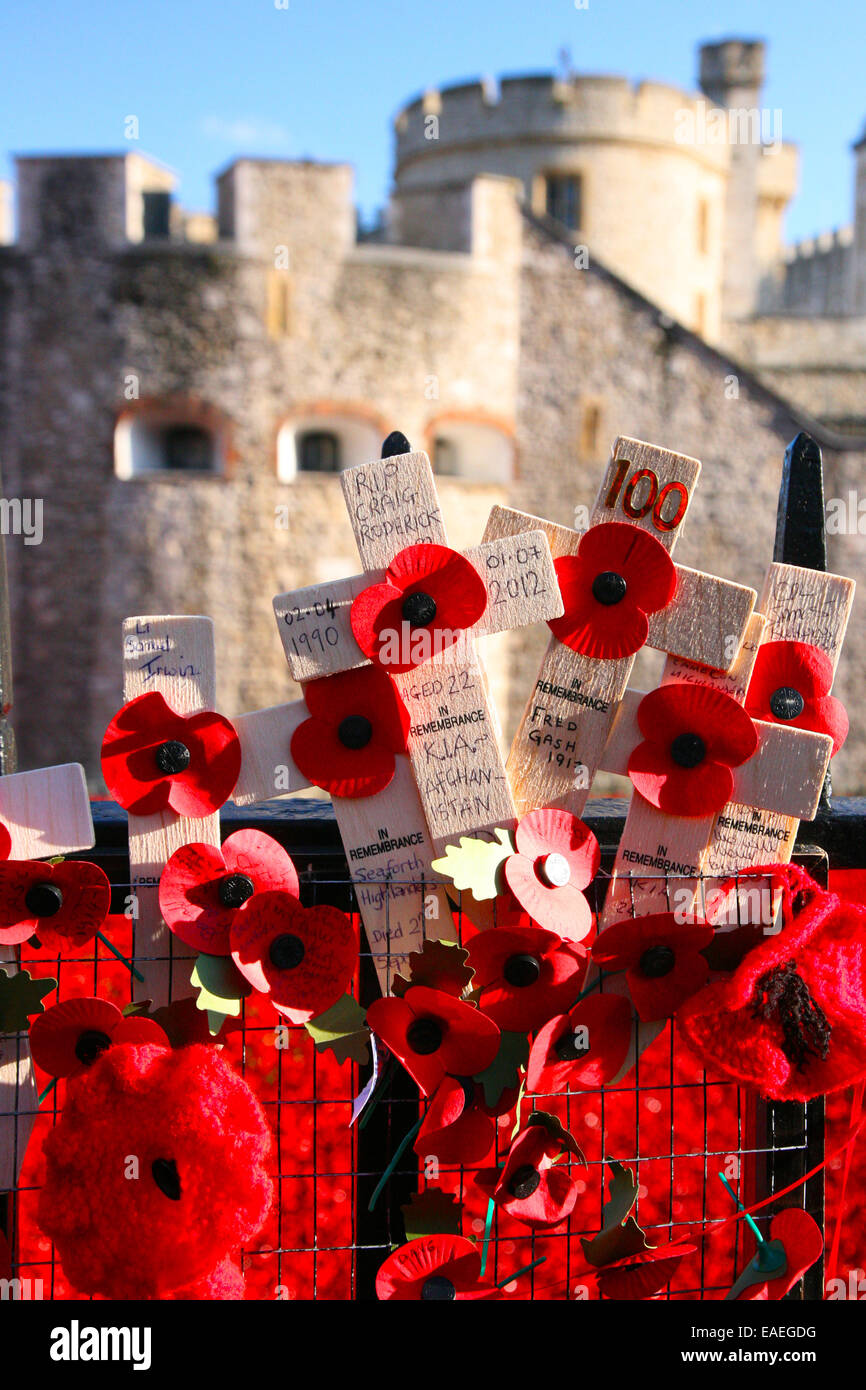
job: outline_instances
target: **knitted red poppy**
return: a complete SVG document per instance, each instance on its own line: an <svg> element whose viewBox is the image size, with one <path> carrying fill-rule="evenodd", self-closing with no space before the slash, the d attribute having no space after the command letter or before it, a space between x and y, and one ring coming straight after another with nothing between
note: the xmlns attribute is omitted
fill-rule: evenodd
<svg viewBox="0 0 866 1390"><path fill-rule="evenodd" d="M236 912L255 892L278 891L297 896L299 891L297 872L286 850L268 834L252 829L235 832L224 841L221 849L205 843L192 843L181 846L170 858L161 875L159 887L160 912L170 930L183 942L199 952L220 955L230 954L230 930Z"/></svg>
<svg viewBox="0 0 866 1390"><path fill-rule="evenodd" d="M240 1297L240 1291L223 1266L227 1256L258 1232L272 1203L272 1182L265 1168L272 1139L263 1112L249 1088L212 1047L192 1045L175 1052L157 1046L114 1046L84 1074L70 1083L62 1116L44 1140L45 1182L39 1197L38 1221L43 1233L55 1242L66 1276L79 1292L115 1299L144 1299L205 1296L203 1290L222 1288L221 1296Z"/></svg>
<svg viewBox="0 0 866 1390"><path fill-rule="evenodd" d="M617 921L603 931L591 948L594 964L609 972L625 971L630 994L636 1010L643 1023L669 1018L680 1005L705 984L709 971L708 961L701 952L713 939L713 928L702 923L688 924L678 921L672 911Z"/></svg>
<svg viewBox="0 0 866 1390"><path fill-rule="evenodd" d="M831 736L833 740L833 756L839 751L848 733L848 717L842 702L828 694L833 682L833 663L827 654L816 646L794 641L775 641L763 644L758 651L745 702L745 708L753 719L783 724Z"/></svg>
<svg viewBox="0 0 866 1390"><path fill-rule="evenodd" d="M33 1058L37 1065L54 1077L69 1077L79 1075L90 1067L111 1047L125 1043L151 1044L168 1048L169 1040L163 1029L151 1018L134 1015L127 1017L111 1002L94 997L77 997L51 1006L34 1020L30 1029L30 1045Z"/></svg>
<svg viewBox="0 0 866 1390"><path fill-rule="evenodd" d="M652 691L640 701L636 717L645 741L634 748L628 763L628 774L636 790L651 804L668 814L689 817L711 816L731 799L734 781L731 769L750 759L757 746L757 733L752 721L739 703L726 693L706 685L671 682Z"/></svg>
<svg viewBox="0 0 866 1390"><path fill-rule="evenodd" d="M469 944L467 965L475 971L472 988L479 992L479 1006L503 1031L528 1032L538 1028L552 1016L568 1009L579 994L588 966L588 957L581 947L563 941L556 934L536 928L510 929L501 927L475 935Z"/></svg>
<svg viewBox="0 0 866 1390"><path fill-rule="evenodd" d="M496 1289L481 1281L481 1252L478 1245L461 1236L452 1234L436 1234L420 1237L400 1246L387 1257L377 1273L376 1282L377 1297L381 1300L422 1301L496 1299L502 1297Z"/></svg>
<svg viewBox="0 0 866 1390"><path fill-rule="evenodd" d="M645 644L648 634L648 615L666 607L674 596L677 583L676 569L665 547L645 530L627 523L613 522L592 526L581 539L577 556L563 556L554 561L565 610L563 616L547 622L554 635L568 647L587 656L602 659L620 658L635 654Z"/></svg>
<svg viewBox="0 0 866 1390"><path fill-rule="evenodd" d="M351 611L351 627L357 643L366 656L382 665L392 674L409 671L451 646L467 628L471 628L484 613L487 602L487 588L472 564L457 552L436 544L412 545L398 553L387 569L384 582L366 588L354 600Z"/></svg>
<svg viewBox="0 0 866 1390"><path fill-rule="evenodd" d="M786 1255L786 1267L783 1273L765 1281L749 1284L739 1295L736 1301L773 1301L783 1299L786 1295L820 1257L823 1251L824 1243L820 1228L813 1218L802 1208L786 1208L773 1217L770 1224L770 1241L781 1241Z"/></svg>
<svg viewBox="0 0 866 1390"><path fill-rule="evenodd" d="M102 927L109 913L111 892L109 881L102 869L88 861L68 860L53 864L27 860L0 862L0 945L13 945L26 941L37 932L42 943L58 950L64 945L79 949L91 941Z"/></svg>
<svg viewBox="0 0 866 1390"><path fill-rule="evenodd" d="M268 994L275 1008L295 1023L304 1023L326 1011L343 996L351 982L358 956L357 932L348 916L330 905L305 908L288 892L262 891L247 899L233 917L230 932L231 955L237 967L255 989Z"/></svg>
<svg viewBox="0 0 866 1390"><path fill-rule="evenodd" d="M505 860L503 873L508 887L520 905L539 926L573 942L584 940L592 928L592 913L582 890L592 882L600 864L600 852L596 836L583 822L569 812L550 807L528 813L519 821L515 834L516 854Z"/></svg>
<svg viewBox="0 0 866 1390"><path fill-rule="evenodd" d="M748 876L767 878L784 887L781 929L770 927L761 943L748 951L729 978L708 984L677 1011L677 1023L685 1040L705 1066L755 1088L770 1099L804 1101L849 1085L866 1074L866 908L823 892L801 868L779 864L751 869Z"/></svg>
<svg viewBox="0 0 866 1390"><path fill-rule="evenodd" d="M142 816L170 810L181 816L200 818L217 811L229 797L240 773L241 749L235 730L226 718L209 710L185 717L174 712L159 692L152 691L125 704L108 725L102 745L102 772L110 794L126 810Z"/></svg>
<svg viewBox="0 0 866 1390"><path fill-rule="evenodd" d="M578 1193L577 1183L564 1163L553 1164L567 1151L561 1138L551 1133L545 1125L530 1123L511 1144L504 1168L482 1169L476 1175L475 1182L506 1213L532 1229L550 1229L567 1219L575 1205Z"/></svg>
<svg viewBox="0 0 866 1390"><path fill-rule="evenodd" d="M483 1088L470 1077L455 1077L445 1076L435 1091L414 1144L414 1150L423 1160L432 1155L445 1164L479 1164L488 1156L496 1138L495 1118L483 1104Z"/></svg>
<svg viewBox="0 0 866 1390"><path fill-rule="evenodd" d="M304 698L311 717L297 727L291 739L291 754L297 766L311 784L321 787L335 797L360 798L374 795L389 785L395 774L395 756L406 752L409 715L390 678L377 667L369 666L309 682L304 689Z"/></svg>
<svg viewBox="0 0 866 1390"><path fill-rule="evenodd" d="M566 1089L598 1089L617 1077L627 1057L632 1037L632 1012L628 999L616 994L591 994L576 1004L569 1013L553 1018L539 1030L531 1048L526 1077L527 1091L532 1094L556 1094Z"/></svg>
<svg viewBox="0 0 866 1390"><path fill-rule="evenodd" d="M383 1040L413 1078L425 1096L431 1096L446 1075L458 1077L480 1075L494 1061L499 1047L500 1031L496 1024L476 1008L443 991L419 985L410 987L403 996L377 999L367 1011L366 1023Z"/></svg>

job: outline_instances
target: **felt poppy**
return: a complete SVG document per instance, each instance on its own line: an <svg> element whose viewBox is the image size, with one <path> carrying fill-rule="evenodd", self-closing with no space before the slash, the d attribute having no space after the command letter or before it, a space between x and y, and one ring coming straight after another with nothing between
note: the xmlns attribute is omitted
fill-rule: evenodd
<svg viewBox="0 0 866 1390"><path fill-rule="evenodd" d="M830 695L834 672L831 658L818 647L796 641L772 641L759 647L744 706L753 719L783 724L831 736L833 740L833 756L839 751L848 733L848 717L842 702Z"/></svg>
<svg viewBox="0 0 866 1390"><path fill-rule="evenodd" d="M494 1299L502 1297L493 1286L481 1282L481 1252L477 1244L459 1235L442 1233L422 1236L400 1246L387 1257L377 1273L376 1282L377 1297L381 1300L420 1301Z"/></svg>
<svg viewBox="0 0 866 1390"><path fill-rule="evenodd" d="M671 911L615 922L602 932L592 947L592 961L606 972L625 971L630 994L640 1019L645 1023L669 1018L681 1004L705 984L709 973L709 963L701 952L713 939L713 928L703 923L687 924L678 921Z"/></svg>
<svg viewBox="0 0 866 1390"><path fill-rule="evenodd" d="M600 864L600 852L596 836L583 822L569 812L550 807L531 812L519 821L515 833L516 853L505 860L503 873L508 887L520 905L539 926L573 942L581 941L592 929L592 913L582 890L592 882Z"/></svg>
<svg viewBox="0 0 866 1390"><path fill-rule="evenodd" d="M706 985L677 1011L677 1024L682 1037L705 1066L757 1090L770 1099L805 1101L849 1085L866 1075L866 907L822 891L802 869L778 864L749 871L774 882L786 880L780 928L772 927L761 942L746 953L732 975Z"/></svg>
<svg viewBox="0 0 866 1390"><path fill-rule="evenodd" d="M641 1300L649 1298L658 1293L672 1278L683 1258L697 1249L696 1245L681 1241L656 1247L652 1247L604 1266L595 1271L598 1288L602 1297L617 1300Z"/></svg>
<svg viewBox="0 0 866 1390"><path fill-rule="evenodd" d="M628 763L628 774L636 790L650 803L667 814L686 817L706 817L720 810L731 798L734 782L732 769L751 758L757 746L757 732L751 718L733 697L708 685L673 682L654 689L640 701L636 717L645 741L634 748Z"/></svg>
<svg viewBox="0 0 866 1390"><path fill-rule="evenodd" d="M493 1063L499 1047L500 1030L494 1022L476 1008L443 991L416 984L401 997L378 998L368 1009L366 1019L368 1026L383 1040L413 1078L425 1096L431 1097L445 1076L477 1076Z"/></svg>
<svg viewBox="0 0 866 1390"><path fill-rule="evenodd" d="M78 950L92 940L103 925L109 912L111 892L109 881L100 867L86 861L66 860L57 863L8 860L0 865L0 945L14 945L26 941L37 932L42 943L59 949L63 943Z"/></svg>
<svg viewBox="0 0 866 1390"><path fill-rule="evenodd" d="M208 710L186 717L174 712L159 691L151 691L125 704L108 725L102 745L102 772L110 794L125 809L141 816L169 810L185 817L202 818L218 810L230 796L240 772L241 750L235 729L225 717Z"/></svg>
<svg viewBox="0 0 866 1390"><path fill-rule="evenodd" d="M648 532L627 523L611 522L592 526L581 538L577 556L561 556L554 562L565 610L563 616L547 622L557 639L579 653L599 660L632 656L645 644L648 634L648 615L664 608L672 601L677 585L676 569L666 548Z"/></svg>
<svg viewBox="0 0 866 1390"><path fill-rule="evenodd" d="M814 1219L805 1210L798 1208L787 1208L775 1214L770 1223L770 1241L781 1241L786 1257L786 1268L782 1273L765 1281L749 1284L738 1296L737 1301L771 1301L783 1299L786 1295L820 1257L823 1251L824 1243L821 1231Z"/></svg>
<svg viewBox="0 0 866 1390"><path fill-rule="evenodd" d="M624 996L612 994L590 994L578 1003L566 1014L550 1019L539 1031L532 1045L527 1068L526 1087L530 1094L555 1094L567 1089L596 1089L607 1084L618 1076L627 1058L632 1038L632 1008Z"/></svg>
<svg viewBox="0 0 866 1390"><path fill-rule="evenodd" d="M297 872L286 850L268 834L255 830L240 830L229 836L220 848L204 843L184 844L171 856L162 873L159 886L160 912L166 924L179 939L199 952L221 955L230 954L230 930L236 912L255 892L268 891L286 892L297 898L299 891Z"/></svg>
<svg viewBox="0 0 866 1390"><path fill-rule="evenodd" d="M95 997L77 997L52 1006L34 1020L30 1029L30 1043L32 1056L37 1065L53 1077L69 1077L81 1074L112 1046L129 1043L169 1047L169 1041L163 1029L153 1019L134 1015L127 1017L112 1003Z"/></svg>
<svg viewBox="0 0 866 1390"><path fill-rule="evenodd" d="M324 905L305 909L290 892L266 890L250 896L234 914L230 929L231 958L252 987L268 995L275 1008L295 1023L304 1023L326 1011L345 993L351 981L357 961L357 933L350 919L335 907Z"/></svg>
<svg viewBox="0 0 866 1390"><path fill-rule="evenodd" d="M434 1092L414 1144L414 1150L423 1160L432 1155L445 1164L479 1164L488 1156L496 1138L495 1117L483 1103L483 1088L471 1077L457 1077L445 1076Z"/></svg>
<svg viewBox="0 0 866 1390"><path fill-rule="evenodd" d="M309 682L304 689L304 697L311 717L297 727L291 739L291 754L297 766L310 783L327 791L334 797L361 798L374 795L389 785L395 774L395 756L407 753L406 741L409 725L409 715L392 681L377 667L369 666Z"/></svg>
<svg viewBox="0 0 866 1390"><path fill-rule="evenodd" d="M571 1213L577 1200L578 1186L565 1165L557 1162L568 1149L566 1139L554 1134L544 1125L530 1122L512 1143L503 1168L483 1169L476 1174L475 1181L500 1209L532 1229L549 1229L562 1223Z"/></svg>
<svg viewBox="0 0 866 1390"><path fill-rule="evenodd" d="M487 586L472 564L460 554L444 546L433 544L412 545L398 553L387 569L384 582L367 587L353 601L350 617L353 634L363 653L393 674L410 671L452 645L482 617L487 604Z"/></svg>
<svg viewBox="0 0 866 1390"><path fill-rule="evenodd" d="M568 1009L579 994L588 966L588 956L580 946L564 942L554 933L531 927L523 929L496 928L476 935L469 944L467 965L474 970L473 991L480 991L479 1007L505 1031L526 1033L539 1027L552 1016Z"/></svg>

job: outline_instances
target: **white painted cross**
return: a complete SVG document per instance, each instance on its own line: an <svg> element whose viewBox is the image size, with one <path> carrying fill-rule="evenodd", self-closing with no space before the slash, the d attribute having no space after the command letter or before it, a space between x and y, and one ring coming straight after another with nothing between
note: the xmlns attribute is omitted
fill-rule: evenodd
<svg viewBox="0 0 866 1390"><path fill-rule="evenodd" d="M84 770L78 763L52 767L0 777L0 825L8 832L11 841L8 858L12 860L48 859L58 855L91 849L95 840ZM0 1035L0 1193L14 1189L36 1115L38 1098L26 1033ZM17 947L0 945L0 965L9 976L17 972Z"/></svg>

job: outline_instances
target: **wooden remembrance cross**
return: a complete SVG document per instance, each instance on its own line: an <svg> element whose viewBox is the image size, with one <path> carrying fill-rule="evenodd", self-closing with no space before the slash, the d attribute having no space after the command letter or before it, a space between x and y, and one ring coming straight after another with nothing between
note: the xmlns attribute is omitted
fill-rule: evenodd
<svg viewBox="0 0 866 1390"><path fill-rule="evenodd" d="M9 833L11 841L8 858L12 860L46 859L92 848L95 840L84 770L79 764L66 764L0 777L0 823ZM39 1106L27 1033L0 1035L0 1193L14 1189ZM0 945L0 965L9 976L17 972L17 948Z"/></svg>
<svg viewBox="0 0 866 1390"><path fill-rule="evenodd" d="M387 993L392 972L427 935L447 938L453 935L449 904L431 863L458 836L514 825L516 810L498 745L496 716L487 696L486 677L474 647L474 637L560 616L562 605L545 531L531 526L463 552L487 585L488 601L481 619L454 646L436 654L412 671L392 677L409 712L408 759L398 757L396 778L381 793L361 799L334 798L334 807L380 982ZM346 470L340 479L365 573L275 598L275 614L292 676L301 684L368 664L351 631L350 608L360 591L383 580L385 569L402 549L415 544L448 544L427 454L411 451ZM242 805L309 786L289 757L290 734L309 715L304 700L235 718L242 749L242 769L234 800ZM412 849L390 853L390 847L408 838ZM285 777L281 785L274 776L281 768Z"/></svg>

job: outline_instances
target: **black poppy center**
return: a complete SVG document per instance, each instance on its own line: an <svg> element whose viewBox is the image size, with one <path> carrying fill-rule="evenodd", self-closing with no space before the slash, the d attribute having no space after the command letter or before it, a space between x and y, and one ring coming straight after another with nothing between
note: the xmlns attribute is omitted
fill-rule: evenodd
<svg viewBox="0 0 866 1390"><path fill-rule="evenodd" d="M167 775L176 775L187 769L190 763L190 753L188 747L178 740L168 740L160 745L155 751L155 762L160 771Z"/></svg>
<svg viewBox="0 0 866 1390"><path fill-rule="evenodd" d="M592 582L592 596L600 603L606 606L612 606L622 601L627 591L627 584L624 576L612 571L600 572Z"/></svg>
<svg viewBox="0 0 866 1390"><path fill-rule="evenodd" d="M353 715L343 719L338 727L338 738L345 747L355 750L363 748L370 742L373 732L373 727L370 721L365 716Z"/></svg>
<svg viewBox="0 0 866 1390"><path fill-rule="evenodd" d="M676 736L670 746L670 754L674 762L685 768L691 768L700 764L706 756L706 744L700 736L694 733L683 733Z"/></svg>
<svg viewBox="0 0 866 1390"><path fill-rule="evenodd" d="M175 1160L163 1158L157 1158L151 1165L152 1176L157 1186L166 1197L173 1201L179 1201L181 1196L181 1189L180 1180Z"/></svg>
<svg viewBox="0 0 866 1390"><path fill-rule="evenodd" d="M218 894L221 905L227 908L238 908L250 897L254 894L255 888L253 881L246 875L241 873L233 873L221 878L218 887Z"/></svg>
<svg viewBox="0 0 866 1390"><path fill-rule="evenodd" d="M676 958L672 948L664 945L656 945L651 947L641 955L639 963L640 969L643 975L648 978L660 978L670 973L674 969Z"/></svg>
<svg viewBox="0 0 866 1390"><path fill-rule="evenodd" d="M303 961L305 954L305 945L299 937L291 934L283 934L274 939L269 948L269 958L274 967L279 970L289 970L297 967Z"/></svg>
<svg viewBox="0 0 866 1390"><path fill-rule="evenodd" d="M429 1055L436 1052L441 1045L443 1038L442 1028L439 1022L431 1017L416 1018L409 1027L406 1036L411 1050L418 1055Z"/></svg>
<svg viewBox="0 0 866 1390"><path fill-rule="evenodd" d="M402 618L414 627L426 627L435 619L437 611L436 603L432 596L422 591L418 591L407 594L402 605Z"/></svg>
<svg viewBox="0 0 866 1390"><path fill-rule="evenodd" d="M805 701L799 691L792 687L780 687L773 692L769 702L771 711L776 719L786 721L793 720L801 715L804 709Z"/></svg>
<svg viewBox="0 0 866 1390"><path fill-rule="evenodd" d="M513 1174L508 1185L509 1192L519 1200L527 1199L536 1191L540 1182L540 1173L531 1165L527 1164L520 1167Z"/></svg>
<svg viewBox="0 0 866 1390"><path fill-rule="evenodd" d="M85 1066L89 1066L111 1047L111 1038L103 1032L98 1030L86 1030L80 1034L76 1042L74 1050L76 1058Z"/></svg>
<svg viewBox="0 0 866 1390"><path fill-rule="evenodd" d="M424 1281L421 1291L421 1301L455 1300L456 1296L456 1289L453 1283L446 1277L442 1275L431 1275Z"/></svg>
<svg viewBox="0 0 866 1390"><path fill-rule="evenodd" d="M521 988L530 986L538 980L541 968L538 959L530 954L514 954L506 960L503 971L505 980L514 987Z"/></svg>
<svg viewBox="0 0 866 1390"><path fill-rule="evenodd" d="M29 913L33 916L43 918L54 916L61 908L63 900L62 892L58 886L49 882L40 882L32 885L28 890L25 897L25 904Z"/></svg>
<svg viewBox="0 0 866 1390"><path fill-rule="evenodd" d="M590 1050L586 1035L583 1029L578 1032L568 1029L557 1041L554 1046L554 1050L558 1058L562 1061L573 1061L585 1056Z"/></svg>

